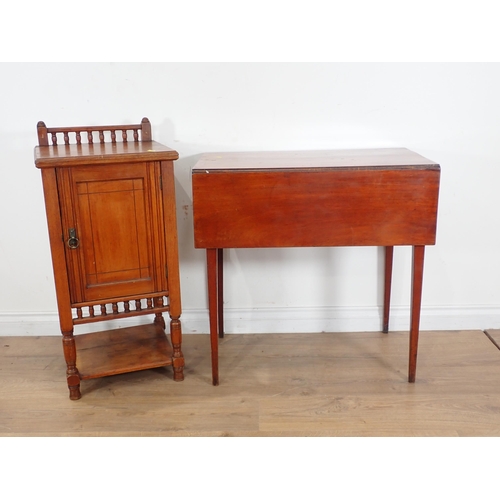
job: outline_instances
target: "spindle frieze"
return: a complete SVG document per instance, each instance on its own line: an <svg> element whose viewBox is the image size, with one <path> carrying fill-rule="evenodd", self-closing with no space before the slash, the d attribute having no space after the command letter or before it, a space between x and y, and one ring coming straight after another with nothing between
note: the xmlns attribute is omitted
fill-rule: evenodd
<svg viewBox="0 0 500 500"><path fill-rule="evenodd" d="M129 298L109 303L100 303L102 302L72 304L72 308L74 312L73 321L75 325L95 322L112 319L116 319L142 315L152 314L159 315L170 310L170 306L165 303L164 299L168 299L168 295L162 295L158 296L152 296L141 298ZM95 314L94 306L100 307L100 314Z"/></svg>
<svg viewBox="0 0 500 500"><path fill-rule="evenodd" d="M40 146L49 146L48 137L50 136L53 147L58 145L58 134L62 135L65 145L71 144L72 137L74 134L74 144L82 145L82 134L86 136L88 144L94 144L94 133L98 135L100 145L107 142L105 135L109 133L112 144L117 142L117 131L121 132L120 136L123 143L128 142L130 133L134 142L145 141L151 141L151 125L148 119L144 118L140 124L135 124L124 126L111 126L75 127L52 127L48 128L43 121L38 122L37 127L39 142Z"/></svg>

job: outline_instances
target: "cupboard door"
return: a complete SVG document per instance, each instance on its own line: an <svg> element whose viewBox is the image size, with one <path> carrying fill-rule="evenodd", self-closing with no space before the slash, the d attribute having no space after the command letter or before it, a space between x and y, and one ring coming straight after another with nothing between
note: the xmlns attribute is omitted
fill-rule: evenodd
<svg viewBox="0 0 500 500"><path fill-rule="evenodd" d="M68 270L73 276L72 303L86 302L128 296L138 296L167 288L161 277L163 273L154 272L165 268L161 238L161 204L159 194L159 166L153 162L121 165L61 169L59 173L63 195L62 209L63 223L66 228L65 238L69 239L72 228L79 241L77 248L66 247Z"/></svg>

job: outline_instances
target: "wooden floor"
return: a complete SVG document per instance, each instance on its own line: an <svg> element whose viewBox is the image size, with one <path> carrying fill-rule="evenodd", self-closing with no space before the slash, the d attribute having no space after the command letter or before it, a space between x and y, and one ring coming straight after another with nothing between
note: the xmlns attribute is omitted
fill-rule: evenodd
<svg viewBox="0 0 500 500"><path fill-rule="evenodd" d="M0 337L0 436L500 436L500 349L500 331L477 331L421 332L416 384L407 383L408 333L354 333L227 335L220 343L220 387L211 386L209 335L188 334L183 337L183 350L186 360L185 381L174 383L170 367L120 375L82 382L82 400L69 401L60 337Z"/></svg>

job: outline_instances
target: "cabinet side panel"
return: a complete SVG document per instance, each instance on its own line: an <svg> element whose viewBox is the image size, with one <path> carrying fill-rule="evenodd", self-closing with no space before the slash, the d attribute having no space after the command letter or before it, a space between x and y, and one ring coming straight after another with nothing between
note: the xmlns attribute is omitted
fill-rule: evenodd
<svg viewBox="0 0 500 500"><path fill-rule="evenodd" d="M56 171L57 181L61 211L61 220L63 231L64 246L71 302L82 302L84 295L82 277L84 273L79 257L79 253L71 249L67 244L69 237L69 232L71 228L78 230L77 235L80 234L76 220L73 199L73 186L71 180L71 173L69 169L58 169Z"/></svg>
<svg viewBox="0 0 500 500"><path fill-rule="evenodd" d="M56 292L61 331L64 332L71 332L73 328L70 297L63 239L63 234L56 175L54 169L41 169L49 236Z"/></svg>
<svg viewBox="0 0 500 500"><path fill-rule="evenodd" d="M181 313L181 299L180 284L179 263L176 210L175 183L173 161L161 161L162 180L163 208L165 228L166 252L168 275L168 282L170 301L170 314L174 317L179 317Z"/></svg>
<svg viewBox="0 0 500 500"><path fill-rule="evenodd" d="M153 270L157 291L168 291L166 268L166 258L163 211L161 188L161 170L159 162L148 162L147 166L148 170L148 174L149 190L151 193L149 200L150 205L149 212L151 216L149 221L150 225L149 231L152 237L150 243L152 247L153 255Z"/></svg>

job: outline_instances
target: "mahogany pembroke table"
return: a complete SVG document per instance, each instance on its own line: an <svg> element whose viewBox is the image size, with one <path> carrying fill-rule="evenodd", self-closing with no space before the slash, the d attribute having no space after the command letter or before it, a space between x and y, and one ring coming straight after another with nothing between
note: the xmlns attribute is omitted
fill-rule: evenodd
<svg viewBox="0 0 500 500"><path fill-rule="evenodd" d="M388 333L393 254L394 245L409 245L413 248L411 309L408 382L415 382L425 245L435 245L440 174L438 164L404 148L284 152L209 153L202 155L192 170L195 248L206 249L213 385L219 385L218 362L218 337L223 337L223 248L370 246L385 246L385 283L383 313L383 332Z"/></svg>

